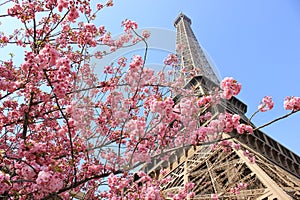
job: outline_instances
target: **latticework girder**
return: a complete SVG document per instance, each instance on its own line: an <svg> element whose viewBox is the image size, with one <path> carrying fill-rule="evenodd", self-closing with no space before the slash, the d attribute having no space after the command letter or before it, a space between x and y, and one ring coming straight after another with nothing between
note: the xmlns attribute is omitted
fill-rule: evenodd
<svg viewBox="0 0 300 200"><path fill-rule="evenodd" d="M175 21L174 25L176 28L176 44L179 46L183 46L183 48L177 48L177 55L180 59L180 66L178 70L181 72L184 77L186 82L192 78L193 76L200 75L208 77L211 80L216 83L220 82L213 68L213 64L209 60L206 55L204 50L202 49L193 32L191 28L191 21L188 17L181 13Z"/></svg>
<svg viewBox="0 0 300 200"><path fill-rule="evenodd" d="M173 178L169 183L162 188L165 193L171 192L175 192L183 188L186 182L192 182L195 184L193 190L196 195L193 199L210 199L212 194L218 194L219 199L264 199L268 198L287 199L300 199L299 192L300 184L299 179L274 164L260 155L256 155L257 159L256 163L250 163L241 151L232 150L231 152L225 152L221 149L209 152L199 157L207 147L198 147L197 150L192 150L187 154L181 156L186 158L173 169L167 168L168 173L164 176L169 176ZM237 183L246 183L248 188L241 190L239 194L233 193L232 194L231 189L237 187Z"/></svg>

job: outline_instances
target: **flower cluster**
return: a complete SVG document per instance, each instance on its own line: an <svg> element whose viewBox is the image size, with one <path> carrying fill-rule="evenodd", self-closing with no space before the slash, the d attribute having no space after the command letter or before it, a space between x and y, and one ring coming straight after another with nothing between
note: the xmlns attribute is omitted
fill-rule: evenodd
<svg viewBox="0 0 300 200"><path fill-rule="evenodd" d="M7 36L3 35L1 35L0 38L0 47L6 46L9 41L9 38Z"/></svg>
<svg viewBox="0 0 300 200"><path fill-rule="evenodd" d="M136 29L138 28L138 24L134 21L127 19L122 22L122 26L124 27L124 31L127 32L131 32L132 29Z"/></svg>
<svg viewBox="0 0 300 200"><path fill-rule="evenodd" d="M241 124L237 126L237 132L240 134L244 134L246 132L250 134L253 134L253 128L249 125Z"/></svg>
<svg viewBox="0 0 300 200"><path fill-rule="evenodd" d="M213 100L211 95L206 95L208 96L204 96L200 97L198 101L197 102L197 103L199 107L204 106L212 102L212 100Z"/></svg>
<svg viewBox="0 0 300 200"><path fill-rule="evenodd" d="M136 70L140 68L143 64L143 60L141 56L139 55L134 55L132 59L132 60L129 65L131 70Z"/></svg>
<svg viewBox="0 0 300 200"><path fill-rule="evenodd" d="M246 183L238 183L236 187L230 189L230 193L237 194L237 195L240 194L240 191L247 188L248 184Z"/></svg>
<svg viewBox="0 0 300 200"><path fill-rule="evenodd" d="M176 66L178 63L178 59L176 55L174 54L169 54L167 58L164 59L164 63L165 65L169 65Z"/></svg>
<svg viewBox="0 0 300 200"><path fill-rule="evenodd" d="M284 107L286 110L299 111L300 109L300 97L288 96L290 97L286 97L284 101Z"/></svg>
<svg viewBox="0 0 300 200"><path fill-rule="evenodd" d="M61 12L62 12L62 11L65 7L67 9L69 5L69 1L63 0L58 0L57 5L58 3L58 11Z"/></svg>
<svg viewBox="0 0 300 200"><path fill-rule="evenodd" d="M11 184L10 181L10 177L9 175L4 173L1 170L0 173L0 186L1 184L0 191L0 195L7 191L8 191L8 188L9 190Z"/></svg>
<svg viewBox="0 0 300 200"><path fill-rule="evenodd" d="M142 32L142 36L144 39L148 39L150 36L151 35L149 31L147 30L143 30Z"/></svg>
<svg viewBox="0 0 300 200"><path fill-rule="evenodd" d="M255 155L247 150L246 149L243 153L244 156L248 158L248 159L251 163L255 163L256 161Z"/></svg>
<svg viewBox="0 0 300 200"><path fill-rule="evenodd" d="M126 66L127 58L125 57L120 57L118 60L118 65L122 67L125 67Z"/></svg>
<svg viewBox="0 0 300 200"><path fill-rule="evenodd" d="M241 89L241 84L236 81L236 80L231 77L227 77L223 79L221 83L221 89L223 90L222 97L226 99L230 99L233 96L239 94L239 93Z"/></svg>
<svg viewBox="0 0 300 200"><path fill-rule="evenodd" d="M262 100L259 106L258 107L259 111L264 112L265 112L272 109L274 105L274 102L272 101L272 97L268 96L265 96Z"/></svg>
<svg viewBox="0 0 300 200"><path fill-rule="evenodd" d="M44 171L40 171L37 177L36 182L41 188L42 191L49 192L49 193L56 192L63 187L63 177L59 174L53 174L50 172Z"/></svg>
<svg viewBox="0 0 300 200"><path fill-rule="evenodd" d="M208 129L209 127L212 133L217 133L222 132L229 133L233 131L235 129L239 134L243 134L246 132L250 134L254 133L253 132L253 128L249 125L243 124L240 123L240 116L236 114L225 113L221 113L218 117L217 119L211 120L209 124L208 125Z"/></svg>
<svg viewBox="0 0 300 200"><path fill-rule="evenodd" d="M218 200L219 199L217 194L211 194L211 200Z"/></svg>

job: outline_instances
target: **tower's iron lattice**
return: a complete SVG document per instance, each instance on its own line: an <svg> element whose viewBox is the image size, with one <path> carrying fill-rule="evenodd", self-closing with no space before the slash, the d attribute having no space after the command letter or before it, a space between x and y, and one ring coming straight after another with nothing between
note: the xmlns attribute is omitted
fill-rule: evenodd
<svg viewBox="0 0 300 200"><path fill-rule="evenodd" d="M176 19L174 23L176 30L176 42L177 48L176 52L178 57L180 61L179 70L182 74L186 82L194 76L199 75L205 76L214 82L219 84L219 80L213 68L213 64L209 60L204 50L200 45L197 40L191 28L191 21L188 17L181 13Z"/></svg>
<svg viewBox="0 0 300 200"><path fill-rule="evenodd" d="M258 129L253 134L231 139L233 142L238 143L245 149L256 156L256 163L250 163L241 150L233 150L229 153L221 150L216 150L212 151L210 146L201 146L185 148L179 150L170 156L169 161L155 160L150 164L146 165L144 169L147 173L160 179L167 176L172 176L172 181L162 188L165 193L171 192L175 192L184 187L184 183L191 182L195 183L194 191L196 195L193 199L211 199L211 194L217 194L220 199L248 199L271 200L277 200L300 199L300 160L299 156L289 150ZM176 44L184 46L184 50L177 53L181 61L179 69L186 79L186 87L194 88L196 93L200 96L206 95L220 82L198 42L191 28L191 21L188 17L181 13L176 19L174 24L177 31ZM234 96L230 100L221 102L221 106L216 110L239 114L243 122L249 122L245 114L248 107ZM248 187L240 192L240 194L234 194L230 192L230 188L234 188L240 182L247 183ZM160 172L161 168L167 170L167 174L164 177ZM180 94L173 99L180 102ZM232 133L225 137L228 138L237 133Z"/></svg>

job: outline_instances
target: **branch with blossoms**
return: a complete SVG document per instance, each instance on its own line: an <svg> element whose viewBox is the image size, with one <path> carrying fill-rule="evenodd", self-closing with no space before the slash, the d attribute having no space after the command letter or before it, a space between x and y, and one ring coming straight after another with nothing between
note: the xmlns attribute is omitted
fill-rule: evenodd
<svg viewBox="0 0 300 200"><path fill-rule="evenodd" d="M8 36L1 34L1 43L3 47L9 44L19 44L23 47L29 46L32 51L27 51L25 62L18 68L11 62L1 66L1 99L3 103L1 109L1 129L5 128L1 133L2 143L1 150L7 154L3 158L9 170L2 173L4 184L1 193L21 187L21 181L28 182L26 189L20 191L17 195L27 195L35 193L35 198L40 198L45 193L52 192L62 187L71 189L83 184L76 180L77 176L76 170L83 155L84 142L76 134L76 129L70 113L70 101L76 89L75 83L79 80L74 77L80 70L85 59L83 53L86 48L94 45L95 37L105 35L105 30L103 26L98 29L93 25L80 25L78 29L69 26L75 19L79 17L78 13L83 12L85 16L89 15L90 6L87 2L81 3L79 11L73 5L62 1L56 5L56 2L28 1L23 1L22 4L15 3L6 16L17 17L26 28L16 31L16 36ZM104 36L99 41L108 46L112 46L115 41ZM35 15L40 12L47 12L50 14L38 22ZM14 161L22 161L18 157L11 159L14 154L19 152L25 159L16 166ZM83 65L83 78L92 77L92 74L86 73L89 69L87 65ZM61 173L62 167L57 164L66 165L65 176ZM40 193L33 190L36 184L40 185ZM71 46L78 45L77 51L71 52ZM57 6L60 13L66 10L61 16L53 9ZM91 34L92 38L82 38L84 34ZM18 96L22 97L20 102L12 100ZM5 173L14 174L8 180ZM120 48L124 41L116 41ZM22 147L17 145L17 140L21 140ZM32 164L31 157L38 160ZM24 179L12 180L18 177L25 177ZM112 6L112 0L105 5ZM104 8L98 4L98 10ZM26 24L32 22L32 28ZM21 102L28 102L27 106ZM47 185L50 180L53 184ZM67 39L62 42L62 38ZM60 45L55 46L55 42ZM53 32L60 29L57 33ZM22 36L18 37L20 32ZM71 166L73 170L67 167Z"/></svg>
<svg viewBox="0 0 300 200"><path fill-rule="evenodd" d="M276 122L284 119L296 113L300 110L300 97L289 96L285 98L284 103L284 109L287 110L291 110L291 112L284 115L276 118L266 123L255 128L254 130L258 130L270 125ZM258 110L253 113L249 119L248 123L250 124L253 117L260 112L265 112L270 110L273 109L274 105L274 102L272 101L272 97L268 96L265 96L261 101L260 105L258 106Z"/></svg>

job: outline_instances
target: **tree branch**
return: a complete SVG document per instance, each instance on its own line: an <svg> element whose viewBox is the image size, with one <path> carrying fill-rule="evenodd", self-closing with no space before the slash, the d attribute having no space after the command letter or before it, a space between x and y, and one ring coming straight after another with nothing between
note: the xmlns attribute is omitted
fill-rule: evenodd
<svg viewBox="0 0 300 200"><path fill-rule="evenodd" d="M269 122L254 129L253 131L258 130L265 127L270 125L278 121L288 117L293 114L299 111L300 111L300 110L296 110L298 111L291 111L291 112L287 114L277 118Z"/></svg>

